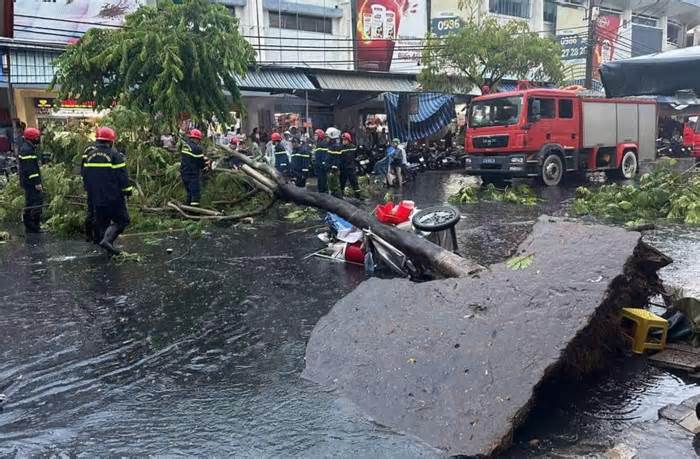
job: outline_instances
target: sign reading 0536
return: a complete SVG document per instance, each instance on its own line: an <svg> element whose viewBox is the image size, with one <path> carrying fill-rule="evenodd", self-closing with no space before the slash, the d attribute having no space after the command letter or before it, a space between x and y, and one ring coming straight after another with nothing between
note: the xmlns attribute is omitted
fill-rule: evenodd
<svg viewBox="0 0 700 459"><path fill-rule="evenodd" d="M442 17L432 18L431 23L431 33L437 36L444 36L452 32L457 30L462 27L462 21L459 17L455 16L444 16Z"/></svg>

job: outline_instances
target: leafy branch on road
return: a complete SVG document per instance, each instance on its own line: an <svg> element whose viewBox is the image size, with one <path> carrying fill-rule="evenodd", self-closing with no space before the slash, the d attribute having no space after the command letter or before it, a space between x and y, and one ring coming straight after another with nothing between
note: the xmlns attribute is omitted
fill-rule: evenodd
<svg viewBox="0 0 700 459"><path fill-rule="evenodd" d="M666 159L660 163L657 169L642 176L637 184L622 184L618 183L608 184L598 187L579 187L576 191L576 197L572 206L572 213L579 216L590 215L631 226L635 226L659 220L666 220L694 225L700 224L700 174L697 169L680 172L673 170L676 160Z"/></svg>
<svg viewBox="0 0 700 459"><path fill-rule="evenodd" d="M481 188L471 185L466 185L449 198L450 203L455 204L469 204L482 201L505 202L529 206L537 204L540 200L536 195L533 189L525 184L521 184L514 186L508 186L504 189L496 188L493 184L489 184L485 187Z"/></svg>

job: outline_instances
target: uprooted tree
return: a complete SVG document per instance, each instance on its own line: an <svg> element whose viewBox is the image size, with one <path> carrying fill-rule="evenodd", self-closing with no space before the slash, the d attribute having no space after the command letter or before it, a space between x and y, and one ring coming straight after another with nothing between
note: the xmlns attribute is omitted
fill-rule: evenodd
<svg viewBox="0 0 700 459"><path fill-rule="evenodd" d="M542 81L559 82L563 77L563 69L560 57L559 45L551 39L530 31L527 23L523 21L510 21L503 24L493 17L480 14L478 6L473 6L471 2L463 1L461 7L470 11L461 28L443 37L429 36L422 51L422 62L423 68L419 76L419 81L424 88L438 91L465 93L484 86L497 87L504 77Z"/></svg>
<svg viewBox="0 0 700 459"><path fill-rule="evenodd" d="M185 117L202 124L214 119L220 122L229 122L231 105L239 102L240 95L235 75L243 75L254 61L254 51L238 30L238 21L225 7L202 0L188 0L183 2L161 1L155 6L143 6L126 17L123 27L111 29L91 29L76 44L70 45L55 61L57 71L53 83L61 97L95 102L95 109L110 109L110 114L100 123L116 128L118 135L117 147L127 153L127 164L133 184L138 191L129 202L133 230L139 231L191 225L193 220L236 219L266 207L273 200L258 193L252 196L254 188L243 174L219 171L208 177L202 200L214 209L191 214L186 211L187 222L168 218L183 211L176 203L183 195L179 174L179 156L174 152L157 147L153 142L159 132L176 132L179 121ZM79 126L55 129L45 128L40 151L51 153L53 164L42 166L47 204L44 214L48 229L65 235L80 232L84 214L85 198L77 171L81 154L90 141L88 132ZM18 182L14 180L0 192L0 220L15 221L20 218L24 200ZM226 213L233 205L238 212Z"/></svg>
<svg viewBox="0 0 700 459"><path fill-rule="evenodd" d="M231 102L224 91L229 91L234 103L239 102L240 92L236 83L236 75L243 75L254 61L254 50L238 31L238 20L231 15L225 7L202 0L189 0L176 4L171 1L159 1L156 6L143 6L125 18L124 26L117 29L92 28L78 42L70 46L55 62L57 71L52 85L57 88L60 98L69 98L84 102L93 100L97 109L109 109L117 104L149 114L152 126L175 131L178 119L186 113L194 122L205 122L216 119L222 122L229 122Z"/></svg>

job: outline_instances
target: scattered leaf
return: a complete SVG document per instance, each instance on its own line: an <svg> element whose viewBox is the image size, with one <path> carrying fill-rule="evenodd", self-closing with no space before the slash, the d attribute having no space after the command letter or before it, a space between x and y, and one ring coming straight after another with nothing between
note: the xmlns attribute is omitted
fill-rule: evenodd
<svg viewBox="0 0 700 459"><path fill-rule="evenodd" d="M512 257L506 261L506 265L513 270L523 270L529 267L532 263L534 259L534 253L524 255Z"/></svg>

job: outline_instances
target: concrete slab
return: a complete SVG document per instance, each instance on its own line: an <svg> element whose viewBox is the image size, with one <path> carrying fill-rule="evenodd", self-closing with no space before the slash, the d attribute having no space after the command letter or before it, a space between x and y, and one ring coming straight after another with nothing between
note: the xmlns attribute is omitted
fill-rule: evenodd
<svg viewBox="0 0 700 459"><path fill-rule="evenodd" d="M597 363L597 351L622 341L616 323L620 307L643 305L651 287L658 281L656 270L670 261L640 242L640 234L611 227L573 223L544 217L537 222L532 233L517 251L521 254L534 254L532 265L517 272L500 262L476 279L452 279L418 284L403 280L368 280L336 304L316 326L307 345L305 378L334 389L357 404L376 422L416 436L451 455L481 456L494 454L510 446L513 429L527 416L534 391L543 380L566 370L583 370Z"/></svg>

